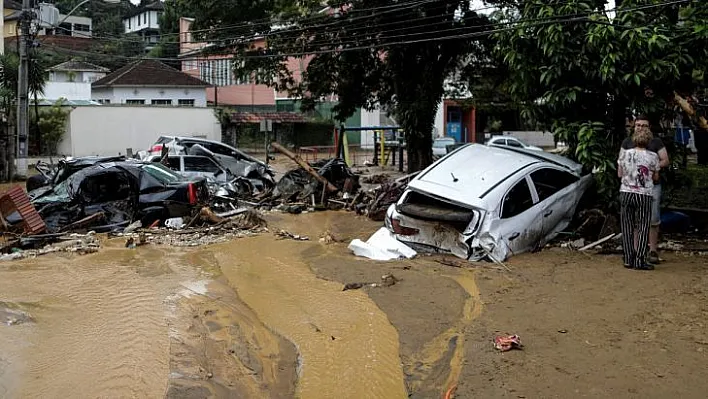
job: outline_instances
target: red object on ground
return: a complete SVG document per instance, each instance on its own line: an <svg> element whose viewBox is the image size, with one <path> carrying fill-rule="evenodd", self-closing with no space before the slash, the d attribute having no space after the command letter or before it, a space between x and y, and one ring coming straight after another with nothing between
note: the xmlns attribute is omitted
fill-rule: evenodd
<svg viewBox="0 0 708 399"><path fill-rule="evenodd" d="M7 216L17 211L22 219L21 225L24 233L31 235L39 234L45 232L46 226L44 222L39 214L31 203L27 194L21 186L15 186L0 197L0 211L2 219L2 224L5 229L9 227L6 221Z"/></svg>
<svg viewBox="0 0 708 399"><path fill-rule="evenodd" d="M512 335L510 336L499 336L495 338L494 343L494 347L502 352L511 350L512 349L521 349L523 346L518 335Z"/></svg>

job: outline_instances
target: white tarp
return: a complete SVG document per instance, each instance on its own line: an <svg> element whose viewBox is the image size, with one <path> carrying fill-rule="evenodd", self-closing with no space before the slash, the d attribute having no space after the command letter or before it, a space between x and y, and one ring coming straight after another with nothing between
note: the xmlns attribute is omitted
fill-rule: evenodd
<svg viewBox="0 0 708 399"><path fill-rule="evenodd" d="M384 261L402 258L412 258L417 254L416 251L396 239L390 231L386 228L382 227L365 242L358 239L353 240L348 247L356 256L366 257L370 259Z"/></svg>

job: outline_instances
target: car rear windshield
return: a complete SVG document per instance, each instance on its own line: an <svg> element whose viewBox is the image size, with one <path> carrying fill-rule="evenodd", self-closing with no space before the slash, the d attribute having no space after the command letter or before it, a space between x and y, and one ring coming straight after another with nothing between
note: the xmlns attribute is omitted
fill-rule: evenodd
<svg viewBox="0 0 708 399"><path fill-rule="evenodd" d="M163 183L172 183L182 181L183 179L182 177L171 170L167 168L161 164L157 163L150 163L152 164L147 164L142 167L143 170L158 180Z"/></svg>

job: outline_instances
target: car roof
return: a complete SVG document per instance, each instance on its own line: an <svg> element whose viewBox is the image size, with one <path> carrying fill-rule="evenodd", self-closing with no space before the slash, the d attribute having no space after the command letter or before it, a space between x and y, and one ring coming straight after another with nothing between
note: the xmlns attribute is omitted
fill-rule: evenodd
<svg viewBox="0 0 708 399"><path fill-rule="evenodd" d="M476 203L487 193L509 177L531 165L543 162L531 156L508 151L504 149L477 144L468 144L455 150L431 165L410 182L409 187L415 190L431 193L460 202L469 204Z"/></svg>

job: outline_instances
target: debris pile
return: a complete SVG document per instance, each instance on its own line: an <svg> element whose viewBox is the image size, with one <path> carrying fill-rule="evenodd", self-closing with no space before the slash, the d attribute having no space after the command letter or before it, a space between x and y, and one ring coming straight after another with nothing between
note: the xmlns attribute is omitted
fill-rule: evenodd
<svg viewBox="0 0 708 399"><path fill-rule="evenodd" d="M10 248L10 252L0 256L0 260L4 261L11 260L31 258L52 253L62 252L83 255L98 252L100 246L100 242L95 233L91 232L85 235L73 234L64 236L48 237L34 237L20 241L22 246ZM53 243L45 245L40 244L48 241L54 241Z"/></svg>
<svg viewBox="0 0 708 399"><path fill-rule="evenodd" d="M114 234L119 237L127 237L126 247L133 248L149 243L182 247L190 247L214 244L228 241L235 238L245 237L268 231L266 221L255 211L251 209L244 209L235 215L227 216L220 216L212 213L209 208L203 208L197 221L191 221L192 227L176 229L166 228L136 229L138 230Z"/></svg>

